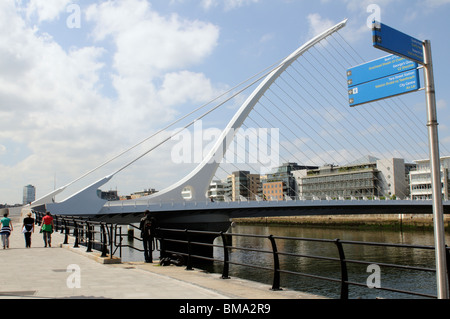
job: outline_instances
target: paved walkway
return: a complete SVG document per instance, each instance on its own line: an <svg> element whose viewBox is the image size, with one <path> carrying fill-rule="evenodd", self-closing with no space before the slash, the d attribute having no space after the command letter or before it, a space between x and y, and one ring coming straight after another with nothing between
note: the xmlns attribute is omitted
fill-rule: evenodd
<svg viewBox="0 0 450 319"><path fill-rule="evenodd" d="M150 299L319 299L315 296L287 290L277 292L271 291L269 286L249 281L233 278L229 280L222 280L218 274L210 274L198 270L186 271L184 267L169 266L164 268L157 263L150 264L140 263L103 264L91 256L99 256L99 253L85 253L86 248L82 246L77 249L73 248L73 237L69 246L61 245L64 237L58 233L53 233L52 248L45 248L38 226L32 237L32 248L25 248L25 241L21 229L21 221L19 217L12 216L14 221L14 230L10 238L10 249L0 249L0 268L2 272L0 279L0 299L9 298L24 298L28 299L45 298L77 298Z"/></svg>

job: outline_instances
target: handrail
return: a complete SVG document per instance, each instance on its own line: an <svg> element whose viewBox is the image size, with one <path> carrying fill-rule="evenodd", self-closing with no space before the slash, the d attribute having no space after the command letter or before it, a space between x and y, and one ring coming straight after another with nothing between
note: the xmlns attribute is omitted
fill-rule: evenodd
<svg viewBox="0 0 450 319"><path fill-rule="evenodd" d="M337 239L333 240L325 239L299 238L295 237L255 235L202 231L173 229L157 228L157 235L161 236L157 239L168 241L187 244L188 248L187 252L179 252L166 250L165 252L179 255L187 257L188 263L186 270L192 269L192 258L221 262L223 264L222 279L229 279L229 265L236 265L265 270L273 271L272 290L281 290L280 283L280 273L284 273L333 282L341 284L340 299L348 299L350 286L356 286L368 288L366 284L350 281L349 276L348 264L358 264L369 265L374 264L385 267L428 272L435 272L436 270L431 268L411 266L395 264L370 262L366 261L347 259L344 250L344 245L363 245L375 247L383 247L434 250L433 246L397 244L366 242L348 241ZM340 263L341 274L341 278L331 278L312 274L308 274L289 270L280 269L279 256L287 256L299 258L305 258L335 262ZM285 252L279 252L276 244L278 240L291 240L332 244L336 246L339 257L330 257L309 255ZM230 261L228 253L230 249L252 252L272 254L273 258L273 267L271 268L259 265L254 265ZM246 247L239 247L229 244L225 237L243 237L265 239L269 240L272 248L271 250ZM215 235L222 238L222 245L212 244L180 239L171 239L160 235L171 232L178 233L185 233L187 238L192 235ZM223 248L224 254L223 259L219 259L195 255L191 254L193 245L198 245ZM437 296L428 294L387 287L375 288L381 290L424 297L431 298L437 298ZM450 249L447 247L447 258L450 263Z"/></svg>
<svg viewBox="0 0 450 319"><path fill-rule="evenodd" d="M75 237L73 247L78 249L80 245L86 245L86 252L92 252L92 249L101 251L101 257L108 257L108 246L110 246L110 259L114 258L113 257L112 249L113 245L112 238L113 231L111 230L112 225L105 222L97 221L93 221L83 218L80 216L52 215L54 219L54 231L58 231L60 229L61 233L64 233L64 244L68 244L68 237L71 236ZM45 213L34 211L36 217L34 222L38 225L41 225L43 216L44 217ZM100 245L100 249L96 249L96 245ZM95 239L97 234L100 239Z"/></svg>
<svg viewBox="0 0 450 319"><path fill-rule="evenodd" d="M349 280L349 264L370 265L374 264L384 267L425 272L437 272L433 268L386 263L379 263L346 258L344 247L348 245L358 245L362 246L430 250L435 250L433 246L382 243L350 241L337 239L333 240L327 239L306 238L266 235L255 235L193 230L157 228L152 250L158 249L158 240L161 244L165 241L187 245L187 251L174 251L166 249L166 245L160 245L161 255L176 254L186 258L186 270L192 270L194 258L223 263L222 279L229 279L229 270L231 265L235 265L264 270L272 271L272 290L281 290L280 274L282 273L332 282L340 284L341 289L340 294L340 299L348 299L350 286L367 287L367 284L363 284ZM110 259L119 248L130 247L142 252L143 250L131 246L122 244L122 238L121 227L103 222L92 221L75 216L55 216L55 230L60 229L61 233L65 234L65 244L71 231L75 239L74 248L86 239L87 252L95 248L95 243L101 246L102 257L107 257L108 245L110 249ZM341 273L340 278L331 278L318 275L299 272L280 268L279 256L287 256L291 258L303 258L315 260L320 260L339 263ZM277 243L282 240L309 242L317 244L331 244L336 247L338 257L320 256L296 253L279 251ZM272 268L262 265L242 263L230 260L229 251L236 250L272 255ZM248 247L240 247L232 244L233 237L254 238L269 241L271 250ZM212 257L199 256L194 254L194 246L203 246L223 249L223 260ZM387 287L379 287L375 289L429 298L437 298L437 296L428 294ZM195 235L204 235L221 237L223 243L219 244L195 241ZM40 226L44 213L35 212L36 216L35 222ZM450 250L447 246L446 250L447 264L450 265ZM180 234L175 238L171 238L170 233ZM95 240L95 234L100 234L100 240ZM94 230L96 226L101 230ZM141 238L133 237L141 241ZM116 242L119 237L120 243ZM450 273L449 268L446 272Z"/></svg>

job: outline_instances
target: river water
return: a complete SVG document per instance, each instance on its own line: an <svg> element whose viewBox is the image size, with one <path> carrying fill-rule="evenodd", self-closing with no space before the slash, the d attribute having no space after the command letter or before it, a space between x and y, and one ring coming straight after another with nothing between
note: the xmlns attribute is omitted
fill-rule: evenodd
<svg viewBox="0 0 450 319"><path fill-rule="evenodd" d="M269 236L293 237L321 239L403 244L426 246L434 246L434 236L431 230L408 230L404 231L339 228L327 228L296 226L261 226L235 225L229 231L235 234L249 234ZM433 250L394 248L352 245L344 245L346 259L362 260L377 264L388 263L422 267L435 269L435 256ZM402 270L381 266L378 279L381 286L433 295L436 295L436 276L434 272L427 272L412 270ZM336 262L286 256L280 256L280 269L298 272L330 278L340 279L340 263ZM281 273L281 287L336 299L340 297L340 284L323 280L307 278L307 277ZM277 240L278 251L298 254L331 257L339 257L335 244L284 240ZM349 290L349 298L372 299L376 298L399 299L424 298L393 292L350 285ZM233 249L230 252L230 261L247 264L255 264L269 268L274 266L272 254L250 252ZM229 276L252 280L272 285L273 272L231 264ZM266 250L271 250L271 245L268 239L241 237L234 237L232 245L236 247L243 247ZM368 265L360 265L348 264L349 280L355 282L366 285L370 276L375 273L368 271ZM122 252L122 260L127 261L143 261L143 253L124 248ZM212 265L206 266L205 271L222 273L222 263L217 262ZM222 248L215 248L214 257L219 259L223 258ZM159 252L154 252L154 259L159 258ZM222 240L217 239L216 243L220 245ZM138 246L139 242L135 240L134 244ZM450 239L447 234L446 242Z"/></svg>

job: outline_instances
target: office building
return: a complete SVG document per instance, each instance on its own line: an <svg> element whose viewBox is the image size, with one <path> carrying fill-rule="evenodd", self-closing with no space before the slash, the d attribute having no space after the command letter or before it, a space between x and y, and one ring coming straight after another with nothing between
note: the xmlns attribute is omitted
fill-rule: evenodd
<svg viewBox="0 0 450 319"><path fill-rule="evenodd" d="M344 166L327 165L323 167L313 170L304 170L293 172L297 182L297 187L296 191L299 198L306 199L366 199L383 197L404 199L409 198L410 192L408 175L410 171L417 165L405 163L403 159L396 159L394 158L381 160L373 157L368 156Z"/></svg>
<svg viewBox="0 0 450 319"><path fill-rule="evenodd" d="M224 193L224 197L225 201L230 200L230 201L253 200L258 200L261 196L261 178L259 174L252 174L248 171L238 171L233 173L227 177L225 189Z"/></svg>
<svg viewBox="0 0 450 319"><path fill-rule="evenodd" d="M207 195L210 200L216 202L223 202L225 199L225 191L227 184L219 180L213 180L210 184Z"/></svg>
<svg viewBox="0 0 450 319"><path fill-rule="evenodd" d="M271 173L267 174L267 177L262 184L262 188L263 196L265 200L275 200L292 199L296 198L296 181L293 173L302 170L307 170L316 169L319 167L313 166L308 166L300 165L296 163L286 163L281 166L277 168Z"/></svg>
<svg viewBox="0 0 450 319"><path fill-rule="evenodd" d="M23 188L23 204L26 205L32 203L36 198L36 189L35 187L31 185L28 185Z"/></svg>
<svg viewBox="0 0 450 319"><path fill-rule="evenodd" d="M426 159L427 160L419 160L415 161L417 164L417 169L410 172L410 178L411 198L414 200L428 200L432 199L431 169L430 160ZM440 166L442 187L443 200L448 201L449 199L449 192L450 190L449 179L450 157L442 157Z"/></svg>

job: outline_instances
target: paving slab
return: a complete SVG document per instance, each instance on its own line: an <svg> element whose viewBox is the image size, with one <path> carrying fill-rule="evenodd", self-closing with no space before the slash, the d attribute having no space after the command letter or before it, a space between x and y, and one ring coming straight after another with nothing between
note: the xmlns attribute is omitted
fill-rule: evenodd
<svg viewBox="0 0 450 319"><path fill-rule="evenodd" d="M235 278L224 280L217 274L206 273L200 270L186 271L185 267L169 266L160 266L158 262L150 263L131 262L107 264L102 262L98 252L86 253L86 247L73 248L73 238L70 238L68 245L62 245L64 238L62 234L55 232L52 237L52 247L45 248L42 236L37 225L33 234L31 248L25 248L25 241L24 236L21 232L21 218L16 216L14 220L14 229L10 238L10 249L0 249L0 268L2 272L0 279L0 299L62 298L123 299L305 299L320 299L321 297L289 290L277 291L271 291L270 286L250 281Z"/></svg>

